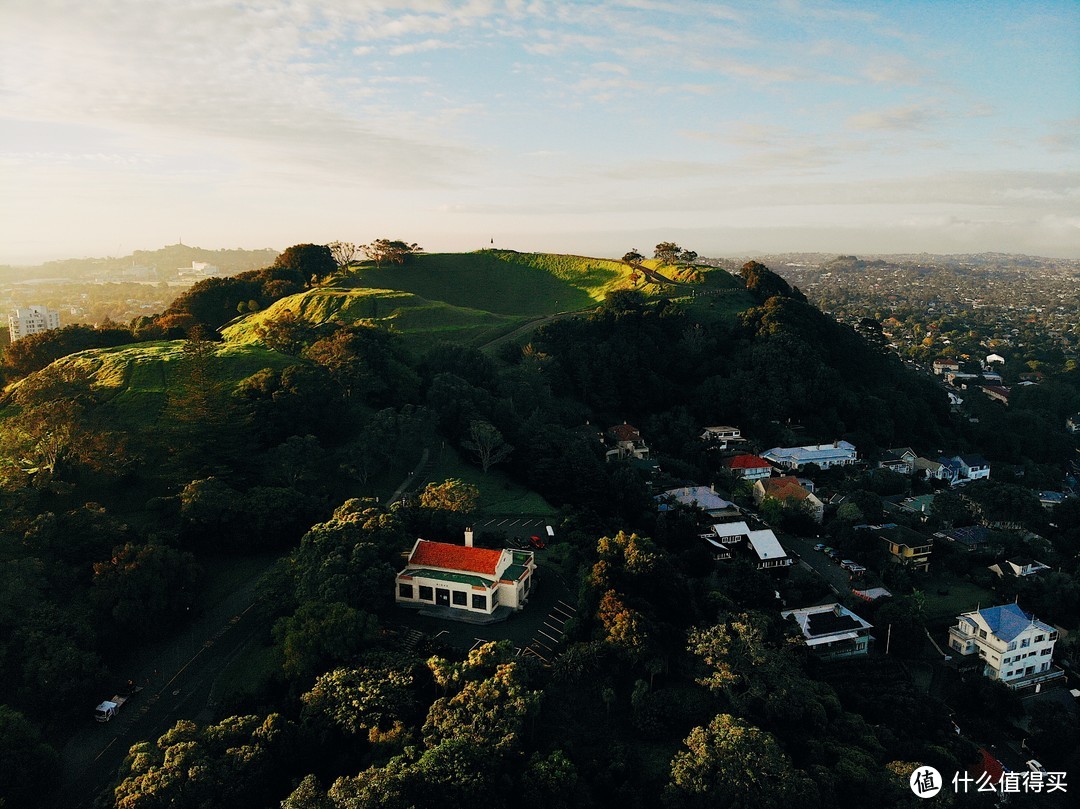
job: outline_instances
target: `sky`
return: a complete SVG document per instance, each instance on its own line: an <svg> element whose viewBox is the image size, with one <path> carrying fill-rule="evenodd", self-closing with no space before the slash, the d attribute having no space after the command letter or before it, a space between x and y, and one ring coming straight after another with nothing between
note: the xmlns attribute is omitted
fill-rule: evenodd
<svg viewBox="0 0 1080 809"><path fill-rule="evenodd" d="M0 5L0 263L25 264L66 257L122 255L178 242L208 248L283 248L294 243L404 239L432 252L496 247L614 257L670 239L705 256L801 251L856 253L997 251L1080 258L1080 3L1075 1L879 2L632 0L591 2L402 0L1 0Z"/></svg>

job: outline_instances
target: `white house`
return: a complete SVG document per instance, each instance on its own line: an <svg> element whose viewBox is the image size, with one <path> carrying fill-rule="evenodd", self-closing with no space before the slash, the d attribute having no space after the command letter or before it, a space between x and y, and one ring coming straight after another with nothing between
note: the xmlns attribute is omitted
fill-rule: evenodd
<svg viewBox="0 0 1080 809"><path fill-rule="evenodd" d="M834 466L854 465L857 460L856 448L850 443L842 440L827 444L792 447L775 447L763 453L761 457L773 464L793 470L797 470L808 464L814 464L824 470Z"/></svg>
<svg viewBox="0 0 1080 809"><path fill-rule="evenodd" d="M960 365L957 361L944 358L934 359L932 365L933 373L937 375L941 375L948 371L959 371Z"/></svg>
<svg viewBox="0 0 1080 809"><path fill-rule="evenodd" d="M472 547L472 531L467 529L465 546L418 539L409 555L406 567L396 575L395 601L402 606L448 608L444 617L454 618L455 610L463 614L457 619L472 620L503 617L524 607L531 591L536 568L533 552L513 549L488 549Z"/></svg>
<svg viewBox="0 0 1080 809"><path fill-rule="evenodd" d="M772 530L751 530L745 521L712 525L711 531L702 536L715 550L713 554L719 558L730 558L733 548L741 548L750 554L758 569L769 569L789 567L793 564L793 559L782 546Z"/></svg>
<svg viewBox="0 0 1080 809"><path fill-rule="evenodd" d="M963 656L978 655L983 662L983 675L1015 689L1064 676L1064 671L1052 667L1052 656L1058 633L1050 626L1025 613L1017 604L1007 604L962 614L957 624L949 628L949 648Z"/></svg>
<svg viewBox="0 0 1080 809"><path fill-rule="evenodd" d="M784 611L780 614L786 619L794 619L799 626L806 644L814 655L827 659L843 658L867 655L871 641L869 631L873 626L853 612L837 603Z"/></svg>
<svg viewBox="0 0 1080 809"><path fill-rule="evenodd" d="M992 353L987 355L984 362L988 365L995 363L999 364L1003 364L1006 362L1005 358L1000 355L996 353Z"/></svg>
<svg viewBox="0 0 1080 809"><path fill-rule="evenodd" d="M737 427L724 425L726 426L711 426L705 427L700 437L704 441L708 442L718 448L725 448L729 442L740 442L744 440L741 434L741 429Z"/></svg>
<svg viewBox="0 0 1080 809"><path fill-rule="evenodd" d="M191 267L184 267L178 268L177 272L180 279L189 280L200 280L220 276L221 272L218 267L207 262L192 261Z"/></svg>
<svg viewBox="0 0 1080 809"><path fill-rule="evenodd" d="M1018 558L1014 559L1007 559L1002 562L991 565L987 568L1001 578L1022 578L1040 574L1051 569L1049 566L1036 560L1028 558Z"/></svg>
<svg viewBox="0 0 1080 809"><path fill-rule="evenodd" d="M970 454L964 455L953 456L952 460L958 462L960 470L961 478L969 480L988 479L990 476L990 465L988 461L980 455Z"/></svg>
<svg viewBox="0 0 1080 809"><path fill-rule="evenodd" d="M13 314L9 315L9 334L12 342L33 334L42 333L60 327L59 312L40 305L32 305L27 307L17 308Z"/></svg>

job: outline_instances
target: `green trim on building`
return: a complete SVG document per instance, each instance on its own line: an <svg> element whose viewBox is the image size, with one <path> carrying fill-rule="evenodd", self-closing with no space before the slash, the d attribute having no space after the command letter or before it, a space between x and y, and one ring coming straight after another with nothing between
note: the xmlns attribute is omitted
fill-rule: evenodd
<svg viewBox="0 0 1080 809"><path fill-rule="evenodd" d="M494 581L478 576L460 573L427 569L407 569L398 575L413 578L421 578L453 582L488 589L496 585Z"/></svg>
<svg viewBox="0 0 1080 809"><path fill-rule="evenodd" d="M517 582L523 575L528 568L523 564L515 564L508 567L501 576L501 581Z"/></svg>

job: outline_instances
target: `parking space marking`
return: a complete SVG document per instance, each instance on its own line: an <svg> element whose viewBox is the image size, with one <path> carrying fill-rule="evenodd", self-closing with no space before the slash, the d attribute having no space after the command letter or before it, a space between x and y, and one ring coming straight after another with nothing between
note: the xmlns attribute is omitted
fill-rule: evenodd
<svg viewBox="0 0 1080 809"><path fill-rule="evenodd" d="M557 644L559 643L559 640L549 635L545 631L537 629L538 633L542 635Z"/></svg>
<svg viewBox="0 0 1080 809"><path fill-rule="evenodd" d="M560 632L562 628L554 626L545 621L543 625L546 626L556 632Z"/></svg>

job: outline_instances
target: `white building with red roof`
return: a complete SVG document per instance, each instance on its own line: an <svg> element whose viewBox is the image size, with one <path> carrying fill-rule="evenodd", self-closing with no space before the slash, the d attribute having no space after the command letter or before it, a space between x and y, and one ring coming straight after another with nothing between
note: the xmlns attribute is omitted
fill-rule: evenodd
<svg viewBox="0 0 1080 809"><path fill-rule="evenodd" d="M770 477L772 473L772 466L767 460L752 454L744 454L723 460L723 465L736 475L749 480L755 480Z"/></svg>
<svg viewBox="0 0 1080 809"><path fill-rule="evenodd" d="M489 549L473 547L471 530L466 532L466 545L461 545L418 539L410 552L406 566L396 577L395 601L400 605L422 608L445 608L435 612L454 618L453 612L460 611L462 620L498 619L523 608L531 591L536 568L533 552L514 549Z"/></svg>

